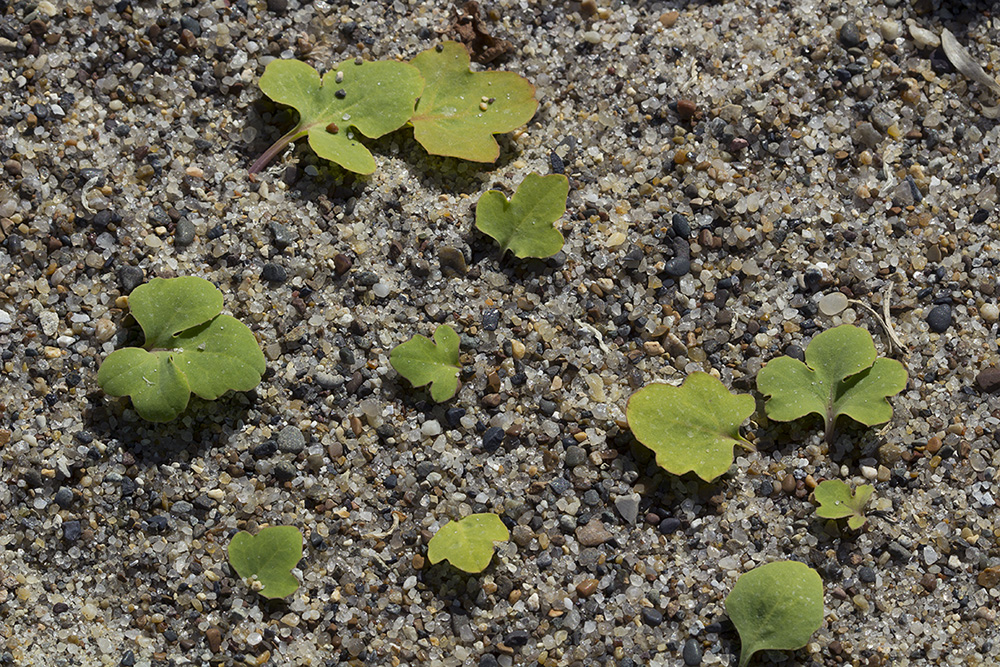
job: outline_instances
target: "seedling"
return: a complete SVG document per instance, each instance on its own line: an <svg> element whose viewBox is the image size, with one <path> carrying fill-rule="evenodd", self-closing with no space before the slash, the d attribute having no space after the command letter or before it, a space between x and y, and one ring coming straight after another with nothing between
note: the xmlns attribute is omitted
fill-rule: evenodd
<svg viewBox="0 0 1000 667"><path fill-rule="evenodd" d="M258 173L290 143L307 135L309 144L320 157L332 161L353 172L368 174L375 170L375 159L359 140L359 133L374 139L399 128L409 121L424 84L419 71L409 64L394 61L362 62L357 58L342 62L321 78L317 71L306 63L294 60L275 60L268 64L259 82L262 91L276 102L294 107L299 112L299 123L272 145L250 168L249 173Z"/></svg>
<svg viewBox="0 0 1000 667"><path fill-rule="evenodd" d="M489 513L469 515L458 521L453 521L440 528L428 544L428 558L432 565L447 559L454 567L469 573L481 572L490 565L494 552L494 542L509 540L509 531L497 515Z"/></svg>
<svg viewBox="0 0 1000 667"><path fill-rule="evenodd" d="M528 122L536 111L538 104L534 97L534 87L526 80L513 72L470 72L470 54L460 43L446 42L417 56L411 61L427 82L413 115L414 138L431 154L454 157L479 162L494 162L499 155L499 146L492 135L509 132Z"/></svg>
<svg viewBox="0 0 1000 667"><path fill-rule="evenodd" d="M765 564L742 575L725 601L726 610L741 638L740 667L746 667L755 653L762 650L793 650L805 646L811 636L822 624L824 616L822 581L818 573L802 563L790 561Z"/></svg>
<svg viewBox="0 0 1000 667"><path fill-rule="evenodd" d="M820 504L816 511L817 515L824 518L837 519L848 517L848 526L853 530L857 530L865 524L867 519L864 513L864 509L874 490L871 485L860 485L853 493L849 485L839 480L827 480L820 483L814 491L814 497Z"/></svg>
<svg viewBox="0 0 1000 667"><path fill-rule="evenodd" d="M531 172L525 177L509 201L500 191L491 190L481 195L476 208L476 227L499 243L503 253L509 250L520 258L545 258L556 254L561 250L564 240L562 235L552 224L565 213L569 186L566 176L558 174L543 176Z"/></svg>
<svg viewBox="0 0 1000 667"><path fill-rule="evenodd" d="M432 399L437 402L443 402L454 396L458 389L459 357L459 337L449 325L441 325L434 332L434 341L420 335L416 335L408 341L397 346L390 352L390 362L393 368L411 383L415 388L429 384Z"/></svg>
<svg viewBox="0 0 1000 667"><path fill-rule="evenodd" d="M263 528L255 536L243 530L238 532L231 541L228 548L229 564L246 583L266 598L281 598L289 596L297 590L299 583L290 572L302 558L302 535L298 528L291 526L273 526Z"/></svg>
<svg viewBox="0 0 1000 667"><path fill-rule="evenodd" d="M828 443L833 443L837 418L843 414L867 426L888 422L892 416L892 408L886 398L904 390L907 380L907 372L897 360L878 358L871 335L865 330L849 325L843 325L819 334L812 339L805 352L806 364L787 356L771 359L757 375L757 388L770 397L765 406L768 418L782 422L795 420L812 413L819 414L825 421L825 438Z"/></svg>
<svg viewBox="0 0 1000 667"><path fill-rule="evenodd" d="M213 400L230 390L247 391L257 386L266 369L264 357L252 332L243 324L231 316L222 314L223 296L209 281L196 277L180 277L169 279L157 278L135 289L129 297L130 311L145 333L144 347L117 349L105 359L98 372L98 384L111 396L131 396L133 406L142 418L155 422L167 422L177 417L186 407L192 392L204 399Z"/></svg>
<svg viewBox="0 0 1000 667"><path fill-rule="evenodd" d="M738 445L751 450L755 448L739 434L740 425L754 412L755 402L751 395L731 395L718 379L706 373L696 372L690 375L680 387L657 383L644 387L631 396L627 404L626 415L629 426L637 440L655 453L657 464L673 474L679 475L692 471L706 481L711 481L726 472L733 463L733 446Z"/></svg>

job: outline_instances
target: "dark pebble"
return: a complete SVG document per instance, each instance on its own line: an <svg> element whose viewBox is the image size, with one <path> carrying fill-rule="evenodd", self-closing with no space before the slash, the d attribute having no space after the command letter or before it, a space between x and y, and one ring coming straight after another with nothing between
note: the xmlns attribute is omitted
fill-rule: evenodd
<svg viewBox="0 0 1000 667"><path fill-rule="evenodd" d="M356 283L360 286L367 287L371 287L379 282L379 277L375 272L366 271L357 276Z"/></svg>
<svg viewBox="0 0 1000 667"><path fill-rule="evenodd" d="M458 428L461 424L461 418L465 416L466 410L462 408L452 407L454 408L448 408L445 413L445 419L449 426L453 428Z"/></svg>
<svg viewBox="0 0 1000 667"><path fill-rule="evenodd" d="M277 451L277 443L272 440L268 440L254 447L253 452L253 457L258 460L266 459L274 455Z"/></svg>
<svg viewBox="0 0 1000 667"><path fill-rule="evenodd" d="M586 451L581 447L577 445L574 445L567 448L564 460L565 466L569 468L573 468L582 464L586 461Z"/></svg>
<svg viewBox="0 0 1000 667"><path fill-rule="evenodd" d="M297 236L292 228L272 221L269 225L272 234L274 246L280 250L287 248L297 240Z"/></svg>
<svg viewBox="0 0 1000 667"><path fill-rule="evenodd" d="M280 461L275 467L273 472L275 480L282 483L293 480L297 473L297 469L295 465L288 461Z"/></svg>
<svg viewBox="0 0 1000 667"><path fill-rule="evenodd" d="M839 38L842 45L848 48L851 48L859 45L861 41L861 36L858 29L857 23L853 21L847 21L841 28L839 34Z"/></svg>
<svg viewBox="0 0 1000 667"><path fill-rule="evenodd" d="M216 225L216 226L207 231L206 237L210 240L214 240L219 238L225 235L226 231L225 227L221 225Z"/></svg>
<svg viewBox="0 0 1000 667"><path fill-rule="evenodd" d="M686 217L676 212L672 217L672 229L677 236L683 238L688 238L691 233L691 227Z"/></svg>
<svg viewBox="0 0 1000 667"><path fill-rule="evenodd" d="M266 4L268 11L278 15L283 15L287 12L288 4L287 0L267 0Z"/></svg>
<svg viewBox="0 0 1000 667"><path fill-rule="evenodd" d="M274 263L266 263L261 272L261 277L268 282L279 283L283 283L287 278L287 274L284 268Z"/></svg>
<svg viewBox="0 0 1000 667"><path fill-rule="evenodd" d="M988 210L984 209L980 209L973 215L972 220L973 224L979 224L984 223L988 219L990 214Z"/></svg>
<svg viewBox="0 0 1000 667"><path fill-rule="evenodd" d="M508 647L515 648L525 646L528 642L529 636L526 630L515 630L507 635L504 639L503 643Z"/></svg>
<svg viewBox="0 0 1000 667"><path fill-rule="evenodd" d="M800 346L793 344L786 346L785 355L803 362L805 361L805 355L804 351Z"/></svg>
<svg viewBox="0 0 1000 667"><path fill-rule="evenodd" d="M345 274L352 266L353 262L349 257L343 254L338 254L334 256L334 265L335 273L339 276Z"/></svg>
<svg viewBox="0 0 1000 667"><path fill-rule="evenodd" d="M133 266L127 265L120 268L118 272L118 279L121 287L122 293L128 295L138 286L143 282L145 275L143 269Z"/></svg>
<svg viewBox="0 0 1000 667"><path fill-rule="evenodd" d="M127 650L123 655L119 663L119 667L134 667L136 661L134 654L132 650Z"/></svg>
<svg viewBox="0 0 1000 667"><path fill-rule="evenodd" d="M941 333L945 332L950 326L952 322L952 317L951 306L945 304L941 304L931 309L926 318L926 322L932 332Z"/></svg>
<svg viewBox="0 0 1000 667"><path fill-rule="evenodd" d="M558 174L563 174L565 171L565 167L563 159L555 152L551 152L549 157L551 168L553 173Z"/></svg>
<svg viewBox="0 0 1000 667"><path fill-rule="evenodd" d="M669 517L662 520L659 525L659 530L661 534L668 535L677 531L681 525L681 521L673 517Z"/></svg>
<svg viewBox="0 0 1000 667"><path fill-rule="evenodd" d="M181 218L176 224L174 235L174 240L175 246L186 246L191 244L194 240L196 231L194 223L185 218Z"/></svg>
<svg viewBox="0 0 1000 667"><path fill-rule="evenodd" d="M632 246L623 258L623 264L626 269L633 270L637 269L640 265L644 256L644 254L641 248L637 246Z"/></svg>
<svg viewBox="0 0 1000 667"><path fill-rule="evenodd" d="M859 579L863 582L868 583L872 583L876 581L876 574L873 568L866 566L859 569Z"/></svg>
<svg viewBox="0 0 1000 667"><path fill-rule="evenodd" d="M499 663L496 657L491 654L485 654L481 656L477 667L499 667Z"/></svg>
<svg viewBox="0 0 1000 667"><path fill-rule="evenodd" d="M696 667L701 664L702 659L700 643L696 638L689 638L685 643L683 649L683 654L684 664L689 667Z"/></svg>
<svg viewBox="0 0 1000 667"><path fill-rule="evenodd" d="M500 315L499 310L492 308L490 308L483 311L482 322L483 329L487 331L495 331L498 327Z"/></svg>
<svg viewBox="0 0 1000 667"><path fill-rule="evenodd" d="M683 239L679 238L675 240L674 247L675 256L666 263L664 267L664 272L669 276L677 278L686 275L690 270L690 250L688 242Z"/></svg>
<svg viewBox="0 0 1000 667"><path fill-rule="evenodd" d="M539 402L539 410L546 416L552 416L558 408L558 404L553 401L545 399L541 399Z"/></svg>
<svg viewBox="0 0 1000 667"><path fill-rule="evenodd" d="M569 491L572 487L572 485L569 481L562 477L556 477L548 485L551 491L555 494L560 496Z"/></svg>
<svg viewBox="0 0 1000 667"><path fill-rule="evenodd" d="M351 349L345 348L340 348L338 355L341 362L348 366L352 366L356 363L356 359L354 354Z"/></svg>
<svg viewBox="0 0 1000 667"><path fill-rule="evenodd" d="M482 440L482 447L487 452L493 452L497 450L503 442L505 435L503 429L496 427L490 427L483 433Z"/></svg>
<svg viewBox="0 0 1000 667"><path fill-rule="evenodd" d="M53 613L58 615L66 612L70 608L67 604L62 602L58 602L53 605L52 610Z"/></svg>
<svg viewBox="0 0 1000 667"><path fill-rule="evenodd" d="M200 37L202 33L202 29L200 23L195 19L189 16L185 16L180 19L180 24L182 28L190 31L194 37Z"/></svg>
<svg viewBox="0 0 1000 667"><path fill-rule="evenodd" d="M994 392L1000 389L1000 368L995 367L991 367L985 369L978 374L976 378L976 383L980 390L984 392Z"/></svg>
<svg viewBox="0 0 1000 667"><path fill-rule="evenodd" d="M73 492L68 487L60 487L56 493L54 499L57 504L63 509L68 509L72 503L74 498Z"/></svg>
<svg viewBox="0 0 1000 667"><path fill-rule="evenodd" d="M651 608L643 608L641 614L643 623L651 627L656 627L662 624L663 620L663 614L658 610Z"/></svg>
<svg viewBox="0 0 1000 667"><path fill-rule="evenodd" d="M63 538L69 542L74 542L78 540L82 534L82 530L80 521L74 521L66 521L62 524L63 532Z"/></svg>

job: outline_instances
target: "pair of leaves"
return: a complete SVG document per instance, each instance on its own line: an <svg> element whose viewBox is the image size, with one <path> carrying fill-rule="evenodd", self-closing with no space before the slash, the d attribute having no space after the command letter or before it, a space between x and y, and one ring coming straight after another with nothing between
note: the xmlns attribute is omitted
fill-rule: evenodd
<svg viewBox="0 0 1000 667"><path fill-rule="evenodd" d="M294 526L272 526L261 529L256 536L242 530L234 536L228 548L228 554L230 563L239 576L245 580L256 581L262 586L258 592L263 596L269 598L283 598L295 592L300 584L290 572L302 558L302 533Z"/></svg>
<svg viewBox="0 0 1000 667"><path fill-rule="evenodd" d="M659 383L646 386L632 395L627 403L626 416L630 429L637 440L654 452L657 464L673 474L679 475L692 471L706 481L711 481L727 471L733 460L733 446L738 445L753 450L753 445L740 436L739 427L754 411L755 401L750 395L732 395L717 378L701 371L690 374L680 387Z"/></svg>
<svg viewBox="0 0 1000 667"><path fill-rule="evenodd" d="M805 350L805 363L787 356L770 360L757 375L757 388L770 398L764 407L769 418L778 421L791 421L813 413L819 414L825 421L826 440L832 442L838 417L844 415L868 426L890 421L893 409L886 398L902 391L907 383L907 372L899 361L883 358L878 359L871 335L866 330L850 325L843 325L817 334Z"/></svg>
<svg viewBox="0 0 1000 667"><path fill-rule="evenodd" d="M533 87L519 75L509 72L471 72L469 54L460 43L448 42L419 54L411 63L388 61L361 63L357 60L345 60L323 77L305 62L278 59L269 63L259 83L261 90L275 102L291 106L299 112L299 123L263 154L249 170L256 174L287 145L305 135L316 154L356 173L369 174L375 170L374 156L357 140L356 132L375 139L412 122L415 139L431 154L482 162L495 162L500 149L492 135L508 132L528 122L537 108Z"/></svg>
<svg viewBox="0 0 1000 667"><path fill-rule="evenodd" d="M482 513L468 516L458 521L453 521L440 528L428 543L428 558L432 565L446 559L455 567L469 573L480 572L487 568L494 554L494 542L509 540L509 531L497 515L489 513Z"/></svg>
<svg viewBox="0 0 1000 667"><path fill-rule="evenodd" d="M762 650L793 650L805 646L811 636L822 624L824 618L822 581L818 573L801 563L790 560L762 565L742 575L725 601L726 611L740 635L741 647L739 667L746 667L755 653Z"/></svg>
<svg viewBox="0 0 1000 667"><path fill-rule="evenodd" d="M874 490L871 485L861 485L853 492L848 484L839 480L825 480L816 487L813 495L820 504L815 513L820 517L834 519L848 518L848 525L853 531L860 528L866 523L867 518L864 514L864 508L872 495Z"/></svg>
<svg viewBox="0 0 1000 667"><path fill-rule="evenodd" d="M230 390L246 391L256 387L266 369L264 357L252 332L232 316L220 314L223 304L222 294L208 281L198 277L180 277L169 279L157 278L135 289L129 297L130 311L145 333L144 348L121 348L108 356L98 370L98 384L111 396L131 396L134 407L142 418L155 422L167 422L177 417L186 407L192 392L204 399L213 400Z"/></svg>
<svg viewBox="0 0 1000 667"><path fill-rule="evenodd" d="M390 352L390 365L416 388L429 384L432 399L437 402L443 402L454 396L458 389L459 357L459 336L449 325L441 325L434 331L434 341L420 335L416 335L408 341L397 346Z"/></svg>
<svg viewBox="0 0 1000 667"><path fill-rule="evenodd" d="M520 258L543 258L553 256L561 250L564 240L563 236L553 225L565 212L569 186L567 177L560 174L542 176L536 173L529 173L523 180L509 201L500 191L491 190L481 195L476 208L476 228L499 242L503 253L510 251Z"/></svg>

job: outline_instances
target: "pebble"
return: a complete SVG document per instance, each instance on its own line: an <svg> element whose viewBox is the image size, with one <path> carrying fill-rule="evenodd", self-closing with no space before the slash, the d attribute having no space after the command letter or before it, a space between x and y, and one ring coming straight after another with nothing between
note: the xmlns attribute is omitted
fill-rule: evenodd
<svg viewBox="0 0 1000 667"><path fill-rule="evenodd" d="M857 47L861 42L861 36L856 22L852 20L848 20L840 29L839 34L839 39L842 45L848 48Z"/></svg>
<svg viewBox="0 0 1000 667"><path fill-rule="evenodd" d="M886 42L892 42L899 38L901 34L901 28L899 22L891 19L884 19L879 26L881 35Z"/></svg>
<svg viewBox="0 0 1000 667"><path fill-rule="evenodd" d="M789 473L783 477L781 484L782 491L787 494L792 494L796 490L797 484L796 480L793 474Z"/></svg>
<svg viewBox="0 0 1000 667"><path fill-rule="evenodd" d="M592 595L598 590L599 580L594 578L589 578L580 582L576 587L577 593L582 597L588 597Z"/></svg>
<svg viewBox="0 0 1000 667"><path fill-rule="evenodd" d="M122 293L128 295L137 287L142 283L145 277L145 273L141 268L129 265L125 265L120 268L117 274Z"/></svg>
<svg viewBox="0 0 1000 667"><path fill-rule="evenodd" d="M681 521L674 517L668 517L659 522L658 529L661 534L667 535L672 534L678 530L681 526Z"/></svg>
<svg viewBox="0 0 1000 667"><path fill-rule="evenodd" d="M1000 390L1000 368L996 367L989 367L979 372L976 378L976 383L979 389L984 392L991 393Z"/></svg>
<svg viewBox="0 0 1000 667"><path fill-rule="evenodd" d="M500 664L495 656L489 653L486 653L481 656L478 663L478 667L500 667Z"/></svg>
<svg viewBox="0 0 1000 667"><path fill-rule="evenodd" d="M952 310L950 305L946 304L939 304L930 310L926 317L926 321L931 332L942 333L948 330L952 322Z"/></svg>
<svg viewBox="0 0 1000 667"><path fill-rule="evenodd" d="M287 279L287 274L285 269L279 265L269 262L264 265L261 274L261 278L266 281L273 283L284 283Z"/></svg>
<svg viewBox="0 0 1000 667"><path fill-rule="evenodd" d="M671 218L672 228L676 236L683 238L688 238L691 234L691 227L686 217L678 213L674 213Z"/></svg>
<svg viewBox="0 0 1000 667"><path fill-rule="evenodd" d="M699 641L694 638L689 638L684 645L682 653L684 664L689 667L696 667L701 664L702 660L701 646Z"/></svg>
<svg viewBox="0 0 1000 667"><path fill-rule="evenodd" d="M988 303L983 305L980 310L980 314L985 322L992 323L997 321L1000 316L1000 309L995 303Z"/></svg>
<svg viewBox="0 0 1000 667"><path fill-rule="evenodd" d="M598 546L612 539L613 535L607 530L599 518L594 517L585 525L577 528L576 533L577 539L582 546L589 547Z"/></svg>
<svg viewBox="0 0 1000 667"><path fill-rule="evenodd" d="M938 35L931 31L913 24L909 26L909 31L918 49L934 49L940 46L941 42Z"/></svg>
<svg viewBox="0 0 1000 667"><path fill-rule="evenodd" d="M183 247L189 245L194 241L196 230L194 223L185 218L181 218L176 224L174 234L174 240L175 246L179 246Z"/></svg>
<svg viewBox="0 0 1000 667"><path fill-rule="evenodd" d="M286 453L295 454L302 452L306 444L305 436L299 428L290 425L285 427L279 432L276 440L277 448L281 451Z"/></svg>
<svg viewBox="0 0 1000 667"><path fill-rule="evenodd" d="M496 427L490 427L483 433L482 440L482 447L485 452L494 452L500 447L503 442L505 435L503 429Z"/></svg>
<svg viewBox="0 0 1000 667"><path fill-rule="evenodd" d="M616 509L625 521L630 524L635 524L637 520L638 516L640 497L638 494L631 494L617 497L614 502Z"/></svg>
<svg viewBox="0 0 1000 667"><path fill-rule="evenodd" d="M440 264L443 269L450 269L461 275L467 274L468 268L465 257L461 250L450 246L444 246L439 251L438 257Z"/></svg>
<svg viewBox="0 0 1000 667"><path fill-rule="evenodd" d="M656 609L647 607L643 607L641 614L643 623L651 627L656 627L662 624L663 620L663 613Z"/></svg>
<svg viewBox="0 0 1000 667"><path fill-rule="evenodd" d="M74 497L73 492L67 487L60 487L54 497L55 502L63 509L68 509L72 504Z"/></svg>
<svg viewBox="0 0 1000 667"><path fill-rule="evenodd" d="M819 301L818 306L819 310L826 316L831 317L839 314L845 310L849 304L847 296L841 292L836 291L824 295Z"/></svg>
<svg viewBox="0 0 1000 667"><path fill-rule="evenodd" d="M564 460L565 466L568 468L573 468L582 464L585 462L587 457L585 449L577 445L572 445L567 448Z"/></svg>
<svg viewBox="0 0 1000 667"><path fill-rule="evenodd" d="M992 566L986 568L979 573L977 577L977 582L981 587L989 589L996 588L999 583L1000 585L1000 566Z"/></svg>
<svg viewBox="0 0 1000 667"><path fill-rule="evenodd" d="M222 634L220 628L211 625L205 632L206 642L207 642L212 653L214 654L220 651L222 644Z"/></svg>
<svg viewBox="0 0 1000 667"><path fill-rule="evenodd" d="M76 542L81 536L82 530L80 521L73 520L75 521L67 521L62 524L63 532L63 538L68 542Z"/></svg>
<svg viewBox="0 0 1000 667"><path fill-rule="evenodd" d="M298 237L293 229L285 225L272 221L269 225L272 235L274 246L280 250L283 250L295 243Z"/></svg>

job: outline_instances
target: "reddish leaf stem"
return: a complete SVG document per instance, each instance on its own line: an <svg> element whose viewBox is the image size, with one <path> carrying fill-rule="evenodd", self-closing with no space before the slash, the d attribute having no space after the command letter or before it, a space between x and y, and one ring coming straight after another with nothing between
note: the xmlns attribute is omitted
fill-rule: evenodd
<svg viewBox="0 0 1000 667"><path fill-rule="evenodd" d="M281 137L264 152L250 167L248 173L255 174L260 172L282 151L292 142L302 136L305 136L306 132L299 126L297 126Z"/></svg>

